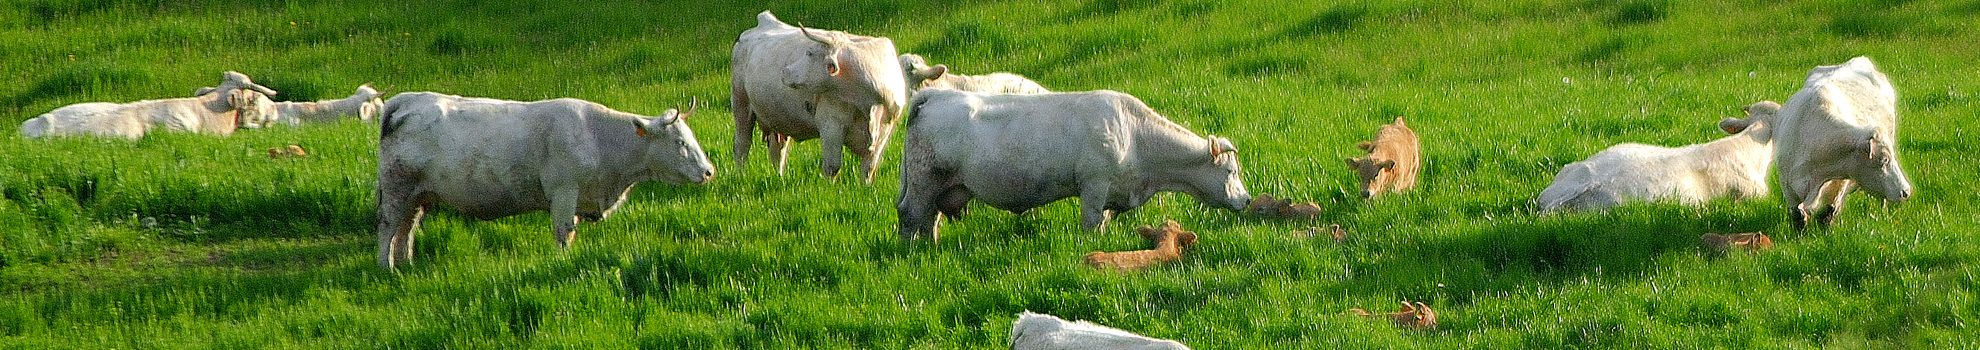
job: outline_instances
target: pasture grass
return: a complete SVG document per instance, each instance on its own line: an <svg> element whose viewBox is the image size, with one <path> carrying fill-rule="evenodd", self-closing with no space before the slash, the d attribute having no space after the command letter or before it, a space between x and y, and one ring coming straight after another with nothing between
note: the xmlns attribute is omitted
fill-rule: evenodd
<svg viewBox="0 0 1980 350"><path fill-rule="evenodd" d="M364 82L388 92L423 91L523 100L574 96L642 115L698 106L689 120L718 169L717 181L701 186L641 185L612 219L581 225L576 245L557 250L543 212L480 222L439 209L420 228L414 264L392 273L375 266L375 125L363 122L246 130L227 138L163 133L136 140L0 138L0 347L435 348L451 347L826 348L1003 348L1014 315L1025 310L1083 319L1204 348L1435 348L1974 347L1980 251L1973 248L1980 148L1964 119L1975 114L1976 3L1911 1L1723 2L1629 1L1460 2L1387 0L1314 3L1269 1L1025 0L957 4L898 1L795 1L769 5L786 22L892 37L897 46L966 73L1017 72L1061 91L1112 89L1133 94L1192 131L1229 137L1239 146L1252 192L1319 202L1326 211L1313 223L1242 217L1172 193L1116 218L1101 232L1082 232L1072 199L1017 216L975 204L935 242L900 242L893 232L899 149L892 148L873 185L819 177L815 141L795 146L788 174L777 177L760 150L740 169L729 162L728 54L735 35L754 24L755 5L604 1L566 7L520 1L203 3L180 1L45 0L0 7L0 73L0 120L12 125L66 104L180 97L234 69L282 92L277 100L339 99ZM1537 215L1531 200L1561 167L1618 142L1685 145L1722 137L1712 123L1757 100L1786 100L1810 67L1871 55L1898 85L1902 158L1919 193L1906 204L1886 204L1858 194L1830 231L1791 232L1778 196L1703 205L1633 204L1602 212ZM1404 116L1426 142L1419 190L1370 202L1355 197L1353 174L1338 160L1395 116ZM1205 238L1180 263L1133 275L1095 271L1076 263L1085 252L1145 249L1130 228L1175 219ZM1409 331L1343 314L1348 307L1387 311L1403 300L1424 301L1440 312L1439 330ZM1765 253L1712 255L1696 247L1702 233L1766 231L1781 245ZM1293 233L1330 222L1349 228L1343 243ZM307 159L268 159L263 150L290 143L310 149Z"/></svg>

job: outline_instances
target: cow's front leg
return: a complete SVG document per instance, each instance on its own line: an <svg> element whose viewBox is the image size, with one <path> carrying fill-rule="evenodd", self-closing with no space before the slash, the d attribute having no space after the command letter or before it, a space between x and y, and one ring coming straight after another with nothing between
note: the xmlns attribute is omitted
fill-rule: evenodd
<svg viewBox="0 0 1980 350"><path fill-rule="evenodd" d="M574 188L559 188L551 191L551 211L555 238L560 248L567 249L574 240L575 236L575 229L578 219L576 214L578 191Z"/></svg>
<svg viewBox="0 0 1980 350"><path fill-rule="evenodd" d="M1100 230L1105 222L1111 217L1112 213L1107 208L1111 191L1111 183L1090 182L1082 185L1080 198L1082 217L1082 227L1087 230Z"/></svg>
<svg viewBox="0 0 1980 350"><path fill-rule="evenodd" d="M738 101L731 104L734 110L735 134L732 143L732 157L737 169L746 169L746 164L754 136L755 122L753 113L748 110L746 103L740 102L742 97L741 92L737 91L733 97ZM773 157L775 149L773 143L772 147ZM765 138L770 137L767 132Z"/></svg>
<svg viewBox="0 0 1980 350"><path fill-rule="evenodd" d="M821 176L828 178L834 178L839 171L843 164L843 151L845 147L845 133L842 127L835 126L820 127L821 159Z"/></svg>
<svg viewBox="0 0 1980 350"><path fill-rule="evenodd" d="M1816 199L1821 208L1813 213L1811 220L1821 227L1826 228L1833 225L1846 201L1846 195L1854 189L1855 184L1852 180L1843 179L1833 180L1825 183Z"/></svg>

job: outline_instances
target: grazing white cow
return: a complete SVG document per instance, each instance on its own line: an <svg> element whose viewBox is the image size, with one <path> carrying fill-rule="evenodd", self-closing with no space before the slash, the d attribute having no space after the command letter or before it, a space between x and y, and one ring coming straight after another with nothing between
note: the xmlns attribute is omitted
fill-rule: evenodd
<svg viewBox="0 0 1980 350"><path fill-rule="evenodd" d="M265 95L275 95L276 91L254 83L248 76L237 72L223 72L223 81L219 86L199 89L193 97L118 103L99 102L75 104L59 108L24 122L19 130L23 136L30 138L53 136L91 135L137 139L154 130L191 132L226 136L238 129L259 127L274 112L274 108Z"/></svg>
<svg viewBox="0 0 1980 350"><path fill-rule="evenodd" d="M1812 69L1801 90L1794 94L1782 108L1776 139L1775 154L1779 184L1794 228L1802 230L1811 219L1823 227L1831 225L1844 204L1846 195L1858 186L1873 195L1891 201L1902 202L1912 195L1913 188L1901 167L1896 146L1897 134L1896 95L1889 79L1867 57L1856 57L1840 65L1820 66Z"/></svg>
<svg viewBox="0 0 1980 350"><path fill-rule="evenodd" d="M383 104L380 92L365 84L357 88L354 94L342 99L330 100L321 100L314 102L275 102L277 112L270 122L294 126L298 126L305 123L321 123L334 122L346 116L368 121L374 117Z"/></svg>
<svg viewBox="0 0 1980 350"><path fill-rule="evenodd" d="M1098 349L1121 350L1186 350L1190 348L1179 342L1149 337L1084 321L1070 322L1055 316L1024 311L1013 324L1009 339L1011 350L1085 350Z"/></svg>
<svg viewBox="0 0 1980 350"><path fill-rule="evenodd" d="M901 54L899 59L908 90L917 90L923 88L939 88L966 91L990 93L1027 94L1046 93L1050 91L1035 82L1020 75L1004 72L998 72L977 76L955 74L944 64L929 66L923 57L913 54Z"/></svg>
<svg viewBox="0 0 1980 350"><path fill-rule="evenodd" d="M870 183L888 139L906 101L907 91L895 60L896 48L889 38L861 36L837 31L814 30L786 25L766 10L758 15L758 26L742 33L735 45L732 60L732 106L736 128L732 157L739 168L745 166L755 129L762 129L773 162L782 175L790 143L817 138L821 143L821 173L829 178L837 175L843 161L842 150L849 150L859 159L862 181Z"/></svg>
<svg viewBox="0 0 1980 350"><path fill-rule="evenodd" d="M1674 200L1685 205L1699 205L1724 195L1739 199L1764 195L1768 189L1766 178L1774 155L1771 140L1780 105L1770 100L1745 106L1746 119L1726 118L1720 122L1720 128L1735 135L1708 142L1675 148L1629 143L1613 146L1582 161L1566 165L1557 175L1553 183L1541 192L1537 201L1543 211L1600 209L1632 201Z"/></svg>
<svg viewBox="0 0 1980 350"><path fill-rule="evenodd" d="M1069 197L1080 197L1083 227L1096 229L1115 212L1139 207L1160 191L1184 192L1209 205L1237 211L1243 210L1251 199L1242 182L1235 146L1222 137L1201 137L1160 115L1134 96L1112 91L1035 94L986 94L943 89L918 90L906 128L901 188L897 203L901 239L936 238L936 219L941 216L958 217L971 197L1016 214Z"/></svg>
<svg viewBox="0 0 1980 350"><path fill-rule="evenodd" d="M592 222L606 218L626 200L627 193L638 183L656 179L670 184L703 183L712 179L714 171L681 113L671 109L652 118L617 111L593 102L567 98L530 102L463 97L427 92L399 94L388 100L381 112L378 171L379 265L389 268L412 259L413 232L428 205L447 204L462 214L484 220L542 210L552 213L555 236L560 247L570 245L578 217Z"/></svg>

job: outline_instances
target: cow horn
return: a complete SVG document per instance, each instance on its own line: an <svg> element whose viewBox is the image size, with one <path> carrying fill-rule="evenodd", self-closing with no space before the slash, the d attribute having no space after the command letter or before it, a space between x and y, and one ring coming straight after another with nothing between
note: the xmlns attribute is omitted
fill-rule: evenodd
<svg viewBox="0 0 1980 350"><path fill-rule="evenodd" d="M802 34L809 39L826 45L834 45L834 43L827 38L816 35L810 32L806 26L805 28L802 24L798 24Z"/></svg>

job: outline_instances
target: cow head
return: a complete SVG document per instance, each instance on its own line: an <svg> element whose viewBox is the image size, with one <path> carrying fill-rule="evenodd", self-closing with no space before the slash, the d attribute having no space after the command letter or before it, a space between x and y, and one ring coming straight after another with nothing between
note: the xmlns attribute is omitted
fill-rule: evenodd
<svg viewBox="0 0 1980 350"><path fill-rule="evenodd" d="M1378 189L1386 188L1394 178L1394 168L1396 164L1395 160L1370 158L1350 158L1344 159L1349 167L1357 172L1358 178L1361 185L1361 196L1366 199L1375 195Z"/></svg>
<svg viewBox="0 0 1980 350"><path fill-rule="evenodd" d="M1205 167L1210 173L1190 181L1195 189L1195 194L1200 201L1236 211L1243 211L1249 204L1252 199L1241 178L1241 167L1236 147L1227 139L1213 135L1207 138L1209 162Z"/></svg>
<svg viewBox="0 0 1980 350"><path fill-rule="evenodd" d="M928 66L924 58L914 54L901 54L899 58L907 89L916 90L923 86L928 81L940 78L948 73L948 66L942 65Z"/></svg>
<svg viewBox="0 0 1980 350"><path fill-rule="evenodd" d="M261 127L272 118L276 117L276 104L265 95L257 91L249 89L235 89L227 91L227 98L231 111L235 112L235 126L242 129L252 129Z"/></svg>
<svg viewBox="0 0 1980 350"><path fill-rule="evenodd" d="M1862 189L1878 197L1897 202L1905 201L1912 194L1913 188L1898 161L1895 148L1888 136L1882 136L1874 129L1863 129L1858 132L1849 148L1851 154L1845 158L1843 166L1847 167L1851 179L1860 183Z"/></svg>
<svg viewBox="0 0 1980 350"><path fill-rule="evenodd" d="M383 106L382 93L376 89L372 88L370 84L365 84L360 86L352 96L347 98L364 101L359 110L358 116L360 120L371 120Z"/></svg>
<svg viewBox="0 0 1980 350"><path fill-rule="evenodd" d="M1738 134L1753 126L1765 126L1775 121L1781 105L1772 101L1762 101L1741 108L1747 118L1723 118L1718 125L1720 129L1728 134Z"/></svg>
<svg viewBox="0 0 1980 350"><path fill-rule="evenodd" d="M661 115L651 118L637 118L632 121L638 136L643 140L646 154L656 156L648 164L650 171L658 175L658 179L669 184L704 183L711 180L714 175L714 169L685 120L691 113L682 113L675 109L669 109Z"/></svg>

